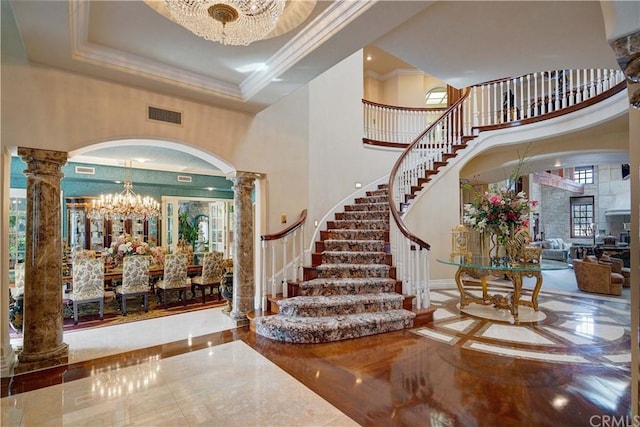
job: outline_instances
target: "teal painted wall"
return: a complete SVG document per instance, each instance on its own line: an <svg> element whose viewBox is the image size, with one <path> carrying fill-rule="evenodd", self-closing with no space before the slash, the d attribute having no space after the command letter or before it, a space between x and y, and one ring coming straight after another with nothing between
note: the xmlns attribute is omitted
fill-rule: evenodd
<svg viewBox="0 0 640 427"><path fill-rule="evenodd" d="M232 182L224 177L140 169L133 169L133 191L138 194L151 196L160 202L161 196L176 196L233 199ZM95 196L105 193L121 192L124 188L122 183L116 185L115 180L123 181L126 171L121 167L96 165L79 163L69 163L62 168L64 176L61 181L61 187L64 197ZM11 188L26 188L26 178L23 173L27 166L20 158L13 157L11 164ZM95 167L95 175L75 174L75 166ZM192 177L192 183L177 182L177 175L184 175ZM210 187L215 189L211 191L206 189Z"/></svg>
<svg viewBox="0 0 640 427"><path fill-rule="evenodd" d="M234 196L232 182L224 177L141 169L133 169L133 191L143 196L150 196L160 202L162 196L194 197L232 200ZM63 197L88 197L124 191L123 183L118 184L113 181L125 179L125 168L119 167L69 162L62 169L64 176L61 181L61 188ZM27 179L23 172L27 167L26 163L18 157L12 157L11 168L11 188L26 189ZM76 174L75 169L76 165L95 168L95 175ZM63 235L67 235L66 205L63 199L62 213ZM192 183L177 182L177 175L192 177ZM208 190L209 186L215 190ZM131 176L131 171L126 172Z"/></svg>

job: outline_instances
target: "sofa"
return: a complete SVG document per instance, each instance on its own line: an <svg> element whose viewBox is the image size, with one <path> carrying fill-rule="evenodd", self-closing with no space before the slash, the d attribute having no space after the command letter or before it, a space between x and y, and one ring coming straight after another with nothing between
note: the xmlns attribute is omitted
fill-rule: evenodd
<svg viewBox="0 0 640 427"><path fill-rule="evenodd" d="M571 243L568 242L564 242L562 238L554 238L552 239L547 239L541 242L537 242L542 246L542 259L553 260L558 261L567 262L568 257L571 246Z"/></svg>
<svg viewBox="0 0 640 427"><path fill-rule="evenodd" d="M586 256L583 260L575 259L572 262L578 288L582 291L586 292L612 295L621 296L624 280L623 275L613 271L612 264L608 262L600 262L593 256Z"/></svg>

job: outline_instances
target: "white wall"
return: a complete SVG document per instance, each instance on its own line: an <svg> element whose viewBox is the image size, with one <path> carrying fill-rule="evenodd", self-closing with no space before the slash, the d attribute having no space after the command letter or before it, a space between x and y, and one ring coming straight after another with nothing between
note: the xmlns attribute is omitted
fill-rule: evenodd
<svg viewBox="0 0 640 427"><path fill-rule="evenodd" d="M366 148L362 144L363 130L363 118L362 101L363 93L362 52L358 51L314 80L309 85L309 115L309 175L308 179L309 209L309 218L312 225L314 220L318 220L338 202L355 190L355 183L360 182L365 185L387 174L400 153Z"/></svg>

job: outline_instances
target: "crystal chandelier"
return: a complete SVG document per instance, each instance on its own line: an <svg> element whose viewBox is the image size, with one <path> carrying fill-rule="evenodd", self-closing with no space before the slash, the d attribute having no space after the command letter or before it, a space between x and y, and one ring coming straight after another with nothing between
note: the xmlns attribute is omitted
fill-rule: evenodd
<svg viewBox="0 0 640 427"><path fill-rule="evenodd" d="M284 10L285 0L165 0L165 4L174 20L198 36L208 40L220 42L224 45L247 45L255 41L265 38L275 27L280 16Z"/></svg>
<svg viewBox="0 0 640 427"><path fill-rule="evenodd" d="M160 204L154 199L148 196L143 197L135 193L132 189L132 173L130 163L128 169L125 164L125 173L124 190L119 193L101 195L99 199L94 199L92 205L87 214L90 219L98 219L103 218L107 220L147 220L151 218L157 218L160 214ZM130 172L131 177L127 179L127 172Z"/></svg>

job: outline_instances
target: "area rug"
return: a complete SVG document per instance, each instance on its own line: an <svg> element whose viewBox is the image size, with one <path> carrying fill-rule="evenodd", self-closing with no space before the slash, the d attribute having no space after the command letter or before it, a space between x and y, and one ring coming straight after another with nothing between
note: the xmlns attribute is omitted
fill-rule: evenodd
<svg viewBox="0 0 640 427"><path fill-rule="evenodd" d="M176 298L167 301L166 307L160 303L155 295L148 295L148 312L144 311L142 298L127 300L127 315L123 316L121 311L116 303L112 293L108 293L105 296L103 321L99 317L99 311L97 303L79 305L79 319L78 324L74 325L72 305L65 302L63 308L63 315L64 319L63 330L68 331L108 326L156 318L228 305L225 299L217 300L217 295L207 297L204 305L198 293L198 298L188 299L186 306ZM20 338L23 334L10 330L10 338Z"/></svg>

